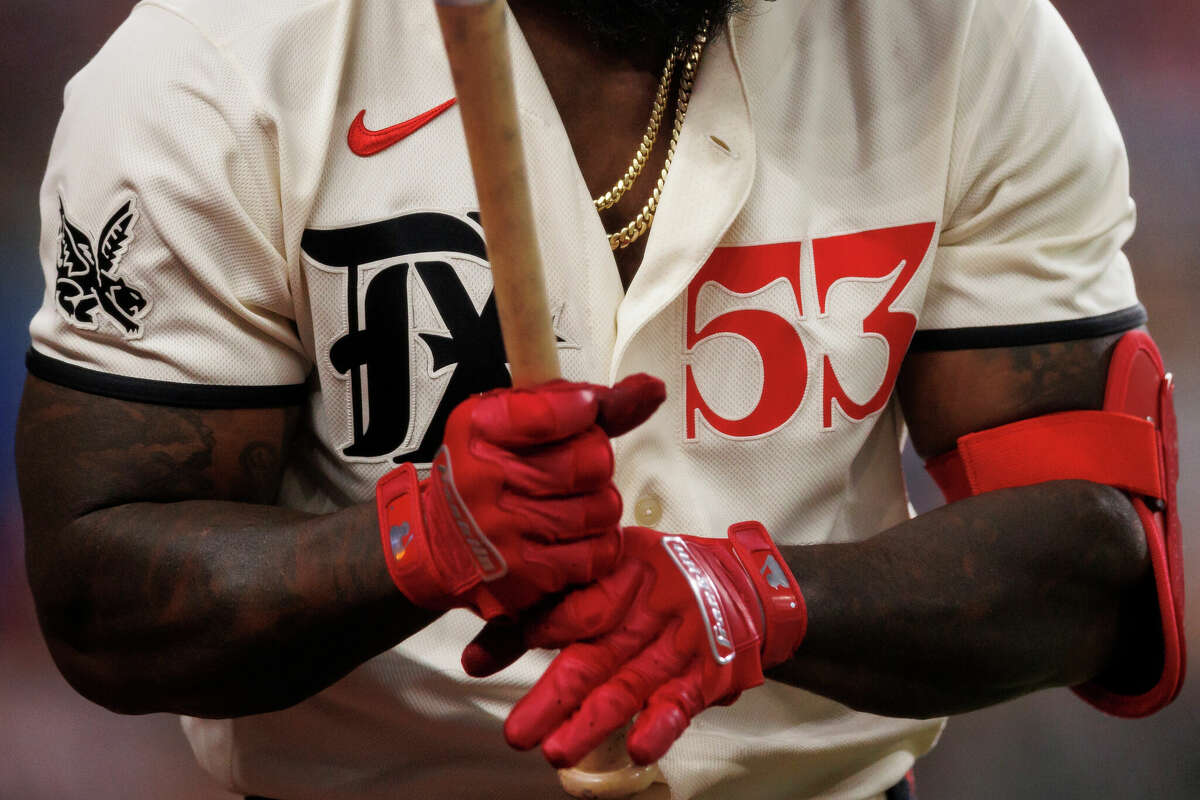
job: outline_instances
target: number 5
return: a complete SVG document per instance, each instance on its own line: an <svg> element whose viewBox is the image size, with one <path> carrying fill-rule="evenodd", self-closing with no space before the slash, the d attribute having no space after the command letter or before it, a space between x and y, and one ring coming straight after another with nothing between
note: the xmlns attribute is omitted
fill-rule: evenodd
<svg viewBox="0 0 1200 800"><path fill-rule="evenodd" d="M686 439L695 440L697 413L716 431L731 438L750 438L767 434L784 425L803 403L807 385L808 363L804 346L796 329L790 321L772 312L756 309L741 309L719 314L699 331L695 329L698 296L702 287L711 282L737 294L748 295L759 291L783 277L791 287L799 312L803 315L799 276L801 246L798 242L762 246L718 248L689 285L686 309L686 356L711 337L734 336L747 340L762 358L763 384L758 405L742 419L731 420L721 416L706 403L696 384L691 363L685 365Z"/></svg>

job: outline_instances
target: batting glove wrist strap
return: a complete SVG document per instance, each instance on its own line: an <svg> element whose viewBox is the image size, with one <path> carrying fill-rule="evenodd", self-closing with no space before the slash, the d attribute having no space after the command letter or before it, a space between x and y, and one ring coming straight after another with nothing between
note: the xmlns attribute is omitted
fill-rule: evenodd
<svg viewBox="0 0 1200 800"><path fill-rule="evenodd" d="M767 668L787 661L803 639L807 628L807 609L802 592L782 555L762 524L754 520L735 524L728 529L728 538L741 564L748 574L758 595L764 616L762 654L763 667Z"/></svg>
<svg viewBox="0 0 1200 800"><path fill-rule="evenodd" d="M398 589L416 605L435 610L442 610L455 605L455 597L468 591L483 579L477 564L463 546L458 545L448 538L437 547L430 547L430 530L425 521L421 494L433 488L428 481L422 487L413 464L403 464L383 477L377 484L376 496L382 544L389 573Z"/></svg>

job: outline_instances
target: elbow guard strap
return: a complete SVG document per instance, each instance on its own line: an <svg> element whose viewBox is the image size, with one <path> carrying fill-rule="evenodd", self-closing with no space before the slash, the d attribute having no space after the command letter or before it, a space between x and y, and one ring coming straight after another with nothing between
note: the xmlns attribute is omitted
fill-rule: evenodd
<svg viewBox="0 0 1200 800"><path fill-rule="evenodd" d="M1065 412L1029 419L961 437L955 450L927 462L926 468L950 502L985 492L1057 480L1085 480L1117 487L1128 493L1144 528L1155 579L1164 646L1162 672L1155 686L1137 696L1113 692L1094 681L1074 688L1082 698L1104 711L1123 717L1142 717L1162 708L1176 697L1183 682L1186 660L1183 626L1184 590L1181 530L1176 499L1178 471L1178 441L1171 376L1165 372L1159 351L1148 333L1133 330L1120 338L1109 365L1104 406L1102 411Z"/></svg>

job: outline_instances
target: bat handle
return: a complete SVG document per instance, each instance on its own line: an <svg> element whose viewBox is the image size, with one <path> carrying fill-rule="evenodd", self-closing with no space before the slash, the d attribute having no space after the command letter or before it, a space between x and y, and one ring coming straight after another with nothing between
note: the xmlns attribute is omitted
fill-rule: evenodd
<svg viewBox="0 0 1200 800"><path fill-rule="evenodd" d="M460 114L474 176L493 279L498 314L514 386L529 386L561 376L543 277L524 158L506 30L506 3L502 0L434 0L459 103ZM627 730L620 731L585 759L579 767L559 772L564 788L578 798L627 798L645 789L662 776L656 765L637 767L624 749Z"/></svg>
<svg viewBox="0 0 1200 800"><path fill-rule="evenodd" d="M650 788L653 783L663 781L662 773L656 764L641 766L634 764L626 749L626 741L629 725L613 734L574 767L559 770L559 779L565 791L574 797L613 800L632 797Z"/></svg>
<svg viewBox="0 0 1200 800"><path fill-rule="evenodd" d="M524 157L506 29L506 3L502 0L436 0L435 4L455 87L484 229L501 331L515 387L530 386L560 377L556 338L553 332Z"/></svg>

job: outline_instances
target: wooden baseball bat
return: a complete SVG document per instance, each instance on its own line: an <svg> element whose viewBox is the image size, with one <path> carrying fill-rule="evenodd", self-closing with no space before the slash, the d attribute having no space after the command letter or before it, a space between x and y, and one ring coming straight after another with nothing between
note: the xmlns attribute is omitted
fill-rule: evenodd
<svg viewBox="0 0 1200 800"><path fill-rule="evenodd" d="M521 141L506 28L506 4L501 0L435 0L455 87L477 191L504 343L515 386L528 386L560 377L557 350L545 289ZM578 767L559 771L564 788L576 797L627 798L647 788L662 775L656 765L634 766L624 746L626 731L621 731L590 755Z"/></svg>
<svg viewBox="0 0 1200 800"><path fill-rule="evenodd" d="M520 136L509 51L505 31L505 3L500 0L435 0L455 87L477 191L503 338L515 386L528 386L560 377L557 350L547 301Z"/></svg>

